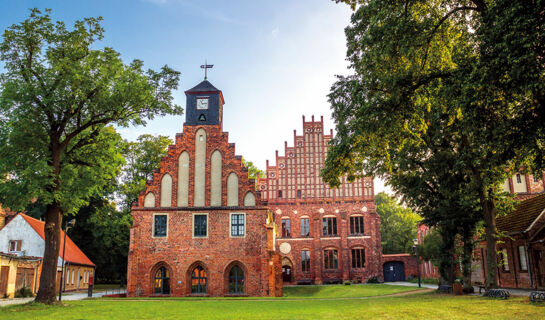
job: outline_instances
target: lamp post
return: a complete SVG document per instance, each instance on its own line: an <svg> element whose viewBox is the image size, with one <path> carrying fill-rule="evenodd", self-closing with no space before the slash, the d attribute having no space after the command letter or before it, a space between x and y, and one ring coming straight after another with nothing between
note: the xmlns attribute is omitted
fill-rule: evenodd
<svg viewBox="0 0 545 320"><path fill-rule="evenodd" d="M74 226L75 222L75 219L71 219L73 220L68 221L65 227L64 235L63 248L62 261L61 272L59 290L59 296L58 301L60 302L62 298L62 290L64 283L64 271L66 263L65 262L65 256L66 238L66 234L69 228Z"/></svg>
<svg viewBox="0 0 545 320"><path fill-rule="evenodd" d="M421 279L420 266L418 254L418 246L417 248L418 243L418 239L414 239L413 242L413 251L414 251L417 262L418 276L418 287L421 288Z"/></svg>

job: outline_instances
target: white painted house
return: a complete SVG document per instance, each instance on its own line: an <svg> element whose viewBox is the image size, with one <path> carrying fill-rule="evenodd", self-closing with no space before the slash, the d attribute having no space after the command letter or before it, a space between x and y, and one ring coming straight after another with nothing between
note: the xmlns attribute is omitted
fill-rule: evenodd
<svg viewBox="0 0 545 320"><path fill-rule="evenodd" d="M44 254L45 246L44 222L20 213L10 220L5 226L0 229L0 253L10 254L22 257L36 257L43 258ZM95 265L67 235L66 240L66 247L64 248L64 232L61 230L61 240L58 261L57 289L59 286L61 271L64 265L64 273L63 290L75 290L88 288L89 282L94 273ZM65 259L64 264L63 262L63 248Z"/></svg>

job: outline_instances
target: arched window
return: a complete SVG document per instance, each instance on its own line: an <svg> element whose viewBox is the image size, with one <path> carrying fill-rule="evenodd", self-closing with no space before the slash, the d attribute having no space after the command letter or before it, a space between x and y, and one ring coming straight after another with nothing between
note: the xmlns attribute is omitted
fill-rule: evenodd
<svg viewBox="0 0 545 320"><path fill-rule="evenodd" d="M164 267L160 267L155 273L155 291L154 289L155 294L170 294L169 275L168 269Z"/></svg>
<svg viewBox="0 0 545 320"><path fill-rule="evenodd" d="M207 278L206 272L202 266L197 266L197 267L193 269L191 276L191 293L194 294L205 294L206 292Z"/></svg>
<svg viewBox="0 0 545 320"><path fill-rule="evenodd" d="M242 269L237 265L236 265L231 268L231 269L229 273L229 293L232 294L243 294L244 292L244 273Z"/></svg>

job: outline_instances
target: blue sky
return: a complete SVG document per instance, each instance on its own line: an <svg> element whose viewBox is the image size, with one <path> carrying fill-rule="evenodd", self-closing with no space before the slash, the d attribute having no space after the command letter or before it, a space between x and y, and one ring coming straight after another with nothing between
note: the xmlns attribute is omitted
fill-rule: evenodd
<svg viewBox="0 0 545 320"><path fill-rule="evenodd" d="M351 11L348 6L328 0L226 0L222 1L202 0L82 0L60 1L0 0L0 31L25 19L29 13L29 8L51 8L53 19L66 21L68 25L83 17L100 16L104 17L105 39L96 46L109 46L120 52L126 62L136 58L144 61L146 67L157 69L166 64L182 73L179 89L174 94L176 103L185 107L185 91L203 80L203 73L199 66L206 60L215 66L208 74L208 80L223 92L226 102L224 109L224 130L229 132L231 142L236 143L236 152L264 169L266 159L273 160L276 149L283 153L284 140L293 145L293 130L302 131L302 115L319 118L323 114L326 130L333 128L330 107L327 101L327 94L337 74L348 74L344 30L349 22ZM156 118L145 127L119 128L122 137L132 140L144 133L167 135L174 139L175 133L181 132L185 116ZM382 182L376 181L376 191L383 190Z"/></svg>

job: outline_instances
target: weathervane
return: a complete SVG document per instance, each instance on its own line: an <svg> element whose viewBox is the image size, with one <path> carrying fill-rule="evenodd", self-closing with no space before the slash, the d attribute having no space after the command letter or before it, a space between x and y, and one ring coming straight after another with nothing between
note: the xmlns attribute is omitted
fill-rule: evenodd
<svg viewBox="0 0 545 320"><path fill-rule="evenodd" d="M213 68L213 64L208 65L206 60L205 59L205 64L200 66L200 68L204 69L205 71L205 75L204 79L207 80L207 69L209 68Z"/></svg>

